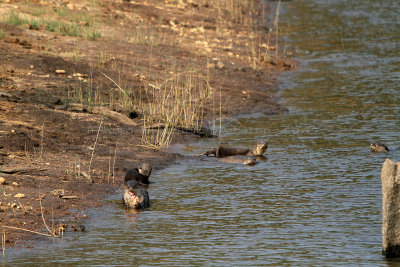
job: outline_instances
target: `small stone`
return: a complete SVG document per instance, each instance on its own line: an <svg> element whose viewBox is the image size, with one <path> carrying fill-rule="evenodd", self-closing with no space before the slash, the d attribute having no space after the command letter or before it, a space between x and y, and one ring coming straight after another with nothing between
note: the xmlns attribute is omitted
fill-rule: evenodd
<svg viewBox="0 0 400 267"><path fill-rule="evenodd" d="M16 187L20 185L16 182L12 182L12 186L15 186Z"/></svg>
<svg viewBox="0 0 400 267"><path fill-rule="evenodd" d="M6 179L4 177L0 177L0 184L5 184L6 183Z"/></svg>
<svg viewBox="0 0 400 267"><path fill-rule="evenodd" d="M216 68L216 65L213 63L208 63L207 66L208 69L212 69Z"/></svg>
<svg viewBox="0 0 400 267"><path fill-rule="evenodd" d="M25 194L21 193L16 194L14 197L17 198L24 198L25 196Z"/></svg>
<svg viewBox="0 0 400 267"><path fill-rule="evenodd" d="M225 65L221 62L219 61L217 64L218 69L224 69L225 67Z"/></svg>
<svg viewBox="0 0 400 267"><path fill-rule="evenodd" d="M56 70L55 72L58 74L64 74L67 72L64 70Z"/></svg>

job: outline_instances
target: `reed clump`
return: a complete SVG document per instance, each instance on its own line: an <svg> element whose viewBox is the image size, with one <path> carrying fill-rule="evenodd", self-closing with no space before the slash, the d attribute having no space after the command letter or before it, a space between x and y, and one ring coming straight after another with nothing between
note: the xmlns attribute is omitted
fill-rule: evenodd
<svg viewBox="0 0 400 267"><path fill-rule="evenodd" d="M255 7L256 2L257 3L261 1L257 0L219 0L215 2L215 4L219 13L225 17L227 16L229 19L236 23L244 24L249 22L249 20L252 16L252 13Z"/></svg>
<svg viewBox="0 0 400 267"><path fill-rule="evenodd" d="M149 101L141 103L141 109L143 113L144 125L142 135L142 144L156 149L169 146L172 140L174 130L178 128L194 132L198 131L202 128L204 120L204 107L206 103L212 101L212 92L207 78L199 72L195 70L188 70L181 72L178 69L161 83L148 84L144 92Z"/></svg>

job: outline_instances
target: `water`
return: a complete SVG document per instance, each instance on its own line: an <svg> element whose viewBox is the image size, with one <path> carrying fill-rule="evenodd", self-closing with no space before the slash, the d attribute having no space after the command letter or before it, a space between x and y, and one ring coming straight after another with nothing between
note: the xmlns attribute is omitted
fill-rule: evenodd
<svg viewBox="0 0 400 267"><path fill-rule="evenodd" d="M381 257L381 196L380 169L385 157L400 161L400 151L394 151L387 154L373 154L369 152L368 143L377 141L386 143L392 148L400 146L399 134L400 30L400 2L387 0L302 0L282 3L281 28L286 39L286 51L292 51L301 63L299 70L285 74L282 80L282 98L290 113L278 116L254 116L225 123L222 141L249 147L258 140L268 139L270 143L266 160L253 167L249 167L217 162L213 159L203 160L191 160L155 173L151 177L155 183L150 185L151 209L142 212L129 214L119 204L120 194L113 195L107 207L90 211L87 224L89 231L81 234L68 234L62 242L45 243L32 250L8 251L4 264L71 263L78 265L130 265L152 266L161 265L210 266L343 265L382 266L396 264ZM215 145L215 141L205 140L186 153L196 153Z"/></svg>

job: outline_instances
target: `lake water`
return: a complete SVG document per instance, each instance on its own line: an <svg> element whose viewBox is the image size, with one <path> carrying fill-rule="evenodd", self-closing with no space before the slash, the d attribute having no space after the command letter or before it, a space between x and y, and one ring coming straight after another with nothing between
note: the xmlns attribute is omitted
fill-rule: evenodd
<svg viewBox="0 0 400 267"><path fill-rule="evenodd" d="M8 250L3 265L55 264L139 266L239 266L316 265L335 266L339 265L376 266L396 265L381 256L381 193L380 170L385 157L400 161L400 150L382 154L369 153L369 142L382 142L393 148L400 146L400 1L382 0L304 0L283 2L280 18L280 28L285 39L286 51L292 51L301 64L298 70L282 75L281 98L290 111L286 115L272 116L255 115L239 117L224 124L221 140L205 140L192 146L190 151L182 148L181 153L199 153L222 142L240 146L251 146L258 140L268 140L270 144L267 153L267 159L252 167L217 162L213 159L191 160L154 173L151 178L155 183L150 185L151 209L142 212L129 214L119 205L120 193L110 197L110 202L106 207L89 211L88 232L66 235L62 241L41 244L34 249L18 251Z"/></svg>

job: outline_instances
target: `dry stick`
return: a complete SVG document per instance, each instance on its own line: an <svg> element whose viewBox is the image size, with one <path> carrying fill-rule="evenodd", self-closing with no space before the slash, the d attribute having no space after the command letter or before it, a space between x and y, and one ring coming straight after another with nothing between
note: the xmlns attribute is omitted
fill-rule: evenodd
<svg viewBox="0 0 400 267"><path fill-rule="evenodd" d="M43 144L44 130L44 124L42 124L41 135L40 151L39 161L40 160L42 159L43 148Z"/></svg>
<svg viewBox="0 0 400 267"><path fill-rule="evenodd" d="M102 123L103 123L103 118L102 118L100 123L99 126L97 133L95 142L92 153L89 164L88 177L88 179L91 179L91 175L90 170L91 172L91 167L92 161L94 154L98 139Z"/></svg>
<svg viewBox="0 0 400 267"><path fill-rule="evenodd" d="M45 236L54 237L56 236L44 233L39 232L32 230L21 228L17 227L9 226L2 225L1 227L10 229L19 230L25 231L41 235Z"/></svg>
<svg viewBox="0 0 400 267"><path fill-rule="evenodd" d="M107 183L111 182L110 181L111 167L112 152L110 148L110 156L108 164L108 170L107 179Z"/></svg>
<svg viewBox="0 0 400 267"><path fill-rule="evenodd" d="M220 115L219 122L219 131L218 136L221 137L222 125L222 96L221 87L220 90L220 106L219 115Z"/></svg>
<svg viewBox="0 0 400 267"><path fill-rule="evenodd" d="M5 256L5 245L6 241L4 228L3 227L2 242L2 252L4 258Z"/></svg>
<svg viewBox="0 0 400 267"><path fill-rule="evenodd" d="M41 200L39 200L40 204L42 219L44 224L47 229L52 235L53 237L57 237L57 235L50 230L45 221L43 210L42 203L41 205Z"/></svg>
<svg viewBox="0 0 400 267"><path fill-rule="evenodd" d="M114 156L113 165L113 170L112 168L113 172L112 174L113 182L114 184L115 182L115 163L116 159L117 147L117 143L116 141L115 148Z"/></svg>
<svg viewBox="0 0 400 267"><path fill-rule="evenodd" d="M279 0L278 3L277 7L276 12L274 23L274 26L276 30L276 55L278 58L279 46L279 16L280 10L281 0Z"/></svg>
<svg viewBox="0 0 400 267"><path fill-rule="evenodd" d="M108 76L102 72L99 72L103 75L116 85L120 91L122 91L123 94L125 94L125 96L129 97L129 95L125 92L126 91L122 89L119 85L120 84L118 84L112 79Z"/></svg>

